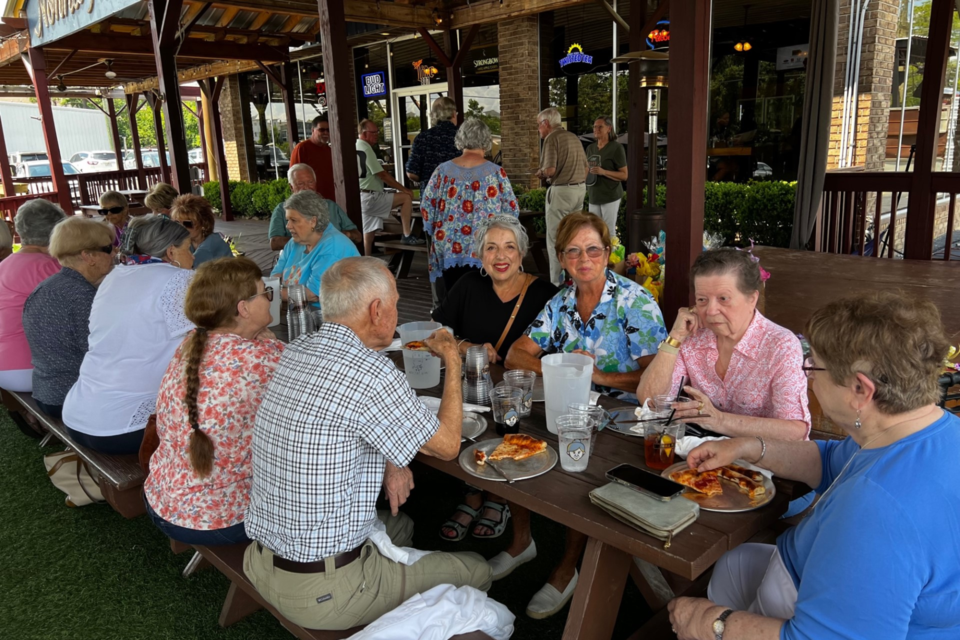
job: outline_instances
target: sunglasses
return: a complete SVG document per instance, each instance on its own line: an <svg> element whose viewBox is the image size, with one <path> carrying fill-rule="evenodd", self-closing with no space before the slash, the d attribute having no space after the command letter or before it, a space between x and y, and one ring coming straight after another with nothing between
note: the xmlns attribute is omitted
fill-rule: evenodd
<svg viewBox="0 0 960 640"><path fill-rule="evenodd" d="M194 222L189 220L184 220L186 221L179 221L179 225L180 224L187 229L192 229L194 226Z"/></svg>
<svg viewBox="0 0 960 640"><path fill-rule="evenodd" d="M104 216L114 214L118 214L122 213L126 208L122 206L116 206L106 209L99 209L97 210L99 214Z"/></svg>
<svg viewBox="0 0 960 640"><path fill-rule="evenodd" d="M114 246L112 245L105 245L107 246L102 246L95 249L98 251L107 254L113 254L114 250Z"/></svg>
<svg viewBox="0 0 960 640"><path fill-rule="evenodd" d="M265 291L255 294L246 300L252 300L259 296L264 295L266 296L268 301L272 302L274 298L274 291L273 287L265 287Z"/></svg>

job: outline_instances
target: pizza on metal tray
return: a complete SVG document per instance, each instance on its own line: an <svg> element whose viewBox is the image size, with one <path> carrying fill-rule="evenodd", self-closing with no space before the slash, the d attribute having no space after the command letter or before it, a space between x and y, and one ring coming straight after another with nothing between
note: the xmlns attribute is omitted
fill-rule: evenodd
<svg viewBox="0 0 960 640"><path fill-rule="evenodd" d="M509 459L519 461L529 458L546 450L547 442L537 439L525 434L507 434L499 445L488 455L479 450L475 450L474 454L477 465L484 465L487 459L494 461Z"/></svg>

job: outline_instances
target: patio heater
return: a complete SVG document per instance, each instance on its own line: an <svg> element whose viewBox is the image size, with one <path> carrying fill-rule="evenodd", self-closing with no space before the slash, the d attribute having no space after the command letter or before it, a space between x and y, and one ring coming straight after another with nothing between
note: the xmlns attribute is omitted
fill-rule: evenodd
<svg viewBox="0 0 960 640"><path fill-rule="evenodd" d="M647 166L647 200L637 211L627 211L628 250L633 251L642 250L646 252L644 241L658 234L665 226L665 209L657 206L656 201L658 154L658 137L657 130L662 90L668 89L668 53L662 51L649 50L637 52L629 52L611 60L611 63L637 65L630 68L630 74L637 70L640 74L640 87L646 94L648 121L644 156Z"/></svg>

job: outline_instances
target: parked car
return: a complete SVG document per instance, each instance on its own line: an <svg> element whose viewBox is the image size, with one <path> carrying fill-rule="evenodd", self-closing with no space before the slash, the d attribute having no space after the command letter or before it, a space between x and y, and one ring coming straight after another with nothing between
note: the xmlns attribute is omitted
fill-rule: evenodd
<svg viewBox="0 0 960 640"><path fill-rule="evenodd" d="M754 179L772 178L773 174L773 171L771 166L763 162L757 162L757 166L752 175Z"/></svg>
<svg viewBox="0 0 960 640"><path fill-rule="evenodd" d="M10 165L15 166L25 162L41 160L47 160L48 157L46 152L15 152L9 156Z"/></svg>
<svg viewBox="0 0 960 640"><path fill-rule="evenodd" d="M199 148L188 150L188 159L190 164L194 164L203 163L203 151Z"/></svg>
<svg viewBox="0 0 960 640"><path fill-rule="evenodd" d="M50 177L51 175L49 160L38 160L36 161L23 162L17 166L14 178ZM79 175L81 172L76 166L69 162L61 162L65 175Z"/></svg>
<svg viewBox="0 0 960 640"><path fill-rule="evenodd" d="M80 171L85 173L90 172L115 171L118 169L116 153L112 151L86 151L75 153L68 161L75 165Z"/></svg>
<svg viewBox="0 0 960 640"><path fill-rule="evenodd" d="M279 178L285 178L289 168L289 159L284 152L280 148L269 145L255 146L255 150L258 175L262 179L275 179L279 174Z"/></svg>

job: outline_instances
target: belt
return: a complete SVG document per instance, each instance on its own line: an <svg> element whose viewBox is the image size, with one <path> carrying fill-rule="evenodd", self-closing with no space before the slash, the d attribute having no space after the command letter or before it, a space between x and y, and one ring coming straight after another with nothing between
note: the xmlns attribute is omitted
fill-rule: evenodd
<svg viewBox="0 0 960 640"><path fill-rule="evenodd" d="M359 190L363 193L383 193L383 191L372 190L366 189L361 189Z"/></svg>
<svg viewBox="0 0 960 640"><path fill-rule="evenodd" d="M579 183L556 184L550 185L555 187L564 186L575 187L584 186L586 182L583 182Z"/></svg>
<svg viewBox="0 0 960 640"><path fill-rule="evenodd" d="M312 562L301 562L291 561L274 554L273 557L273 566L288 572L307 574L314 573L320 573L326 571L326 564L325 560L321 560ZM353 550L339 554L334 557L334 566L338 569L344 567L360 557L362 545ZM257 542L258 551L262 553L264 549L261 543Z"/></svg>

